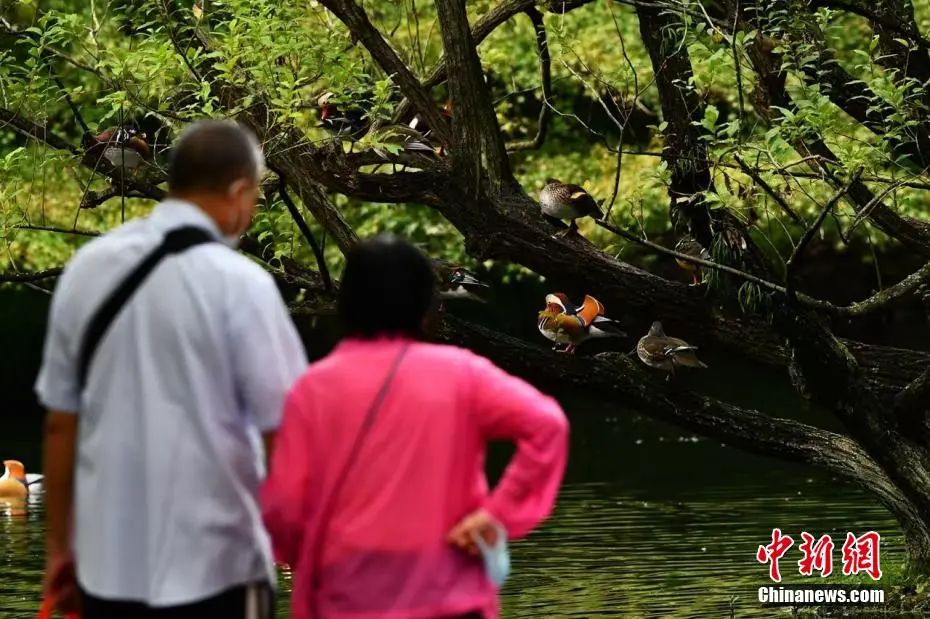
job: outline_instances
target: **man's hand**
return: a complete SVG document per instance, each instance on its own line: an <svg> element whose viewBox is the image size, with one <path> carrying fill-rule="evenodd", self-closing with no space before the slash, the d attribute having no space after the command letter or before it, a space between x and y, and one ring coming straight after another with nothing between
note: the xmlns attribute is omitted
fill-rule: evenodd
<svg viewBox="0 0 930 619"><path fill-rule="evenodd" d="M497 544L497 539L499 523L489 512L482 508L468 515L453 528L447 537L447 541L454 546L472 555L478 555L480 551L474 540L474 535L479 535L487 544L492 545Z"/></svg>
<svg viewBox="0 0 930 619"><path fill-rule="evenodd" d="M69 551L61 553L49 553L47 558L44 585L45 600L51 600L53 607L63 613L78 612L80 603L80 596L76 576L74 559Z"/></svg>

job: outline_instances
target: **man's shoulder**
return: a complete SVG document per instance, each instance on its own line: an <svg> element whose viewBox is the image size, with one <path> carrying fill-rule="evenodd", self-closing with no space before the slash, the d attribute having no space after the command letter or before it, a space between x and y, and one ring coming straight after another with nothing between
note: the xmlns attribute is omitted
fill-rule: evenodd
<svg viewBox="0 0 930 619"><path fill-rule="evenodd" d="M151 241L147 238L145 220L136 220L124 224L113 230L91 240L80 247L69 260L63 274L63 278L72 278L80 275L86 271L98 276L102 265L112 268L132 260L136 255L141 253Z"/></svg>
<svg viewBox="0 0 930 619"><path fill-rule="evenodd" d="M211 268L219 271L247 290L252 289L267 289L274 286L274 279L269 273L253 260L239 252L222 243L210 243L199 248L202 252L202 256L208 260Z"/></svg>

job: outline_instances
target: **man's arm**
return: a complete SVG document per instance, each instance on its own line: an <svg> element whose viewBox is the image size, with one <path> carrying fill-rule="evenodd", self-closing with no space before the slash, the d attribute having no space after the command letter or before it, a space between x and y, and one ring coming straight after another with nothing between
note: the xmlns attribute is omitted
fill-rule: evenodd
<svg viewBox="0 0 930 619"><path fill-rule="evenodd" d="M266 467L269 467L272 460L275 442L276 431L269 431L262 434L262 438L266 463Z"/></svg>
<svg viewBox="0 0 930 619"><path fill-rule="evenodd" d="M50 555L70 551L70 522L73 498L73 487L78 417L74 413L53 410L48 413L45 422L43 457L43 466L47 527L46 540L47 549Z"/></svg>
<svg viewBox="0 0 930 619"><path fill-rule="evenodd" d="M240 291L241 296L232 310L231 343L233 369L237 386L247 413L261 433L265 444L267 459L271 457L270 439L280 424L287 394L293 384L306 368L307 362L302 343L272 278L264 272L261 276L247 282Z"/></svg>
<svg viewBox="0 0 930 619"><path fill-rule="evenodd" d="M73 506L73 490L78 418L73 412L50 410L46 416L43 452L43 464L46 513L46 537L47 559L45 582L46 594L60 610L66 612L77 608L78 596L74 563L71 546L71 518Z"/></svg>
<svg viewBox="0 0 930 619"><path fill-rule="evenodd" d="M449 542L465 550L477 552L471 535L479 534L489 543L495 543L495 522L501 522L511 539L523 537L551 512L566 464L568 440L568 423L557 402L523 381L504 372L485 359L476 357L472 364L473 395L473 413L485 440L508 440L516 443L516 453L482 508L466 516L449 534Z"/></svg>

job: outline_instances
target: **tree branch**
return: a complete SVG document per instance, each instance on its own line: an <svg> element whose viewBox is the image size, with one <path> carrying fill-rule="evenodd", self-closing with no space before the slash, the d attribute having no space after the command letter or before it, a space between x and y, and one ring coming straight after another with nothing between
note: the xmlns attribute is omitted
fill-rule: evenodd
<svg viewBox="0 0 930 619"><path fill-rule="evenodd" d="M325 259L322 247L317 242L312 232L296 206L290 197L287 191L287 182L285 177L279 174L279 185L278 189L280 197L285 204L295 223L307 241L311 248L317 263L319 272L323 282L325 291L330 294L333 289L333 284Z"/></svg>
<svg viewBox="0 0 930 619"><path fill-rule="evenodd" d="M63 268L53 268L37 272L14 272L0 273L0 282L13 283L29 283L57 277L62 273Z"/></svg>
<svg viewBox="0 0 930 619"><path fill-rule="evenodd" d="M515 16L536 5L536 0L506 0L485 14L477 20L472 30L472 38L476 46L481 44L492 32ZM590 3L595 0L549 0L545 6L549 12L563 14ZM443 57L432 70L423 84L425 88L432 89L446 80L448 72L447 59ZM396 108L393 120L397 123L407 120L410 115L410 103L406 98Z"/></svg>
<svg viewBox="0 0 930 619"><path fill-rule="evenodd" d="M477 196L480 192L482 161L487 169L492 191L498 193L513 182L505 146L469 25L464 0L436 0L436 4L446 58L450 68L449 88L453 104L453 132L455 136L455 148L451 150L453 169L459 172L464 181L466 190Z"/></svg>
<svg viewBox="0 0 930 619"><path fill-rule="evenodd" d="M847 194L853 185L858 182L864 170L860 167L853 175L851 179L830 198L816 219L807 229L794 250L786 265L786 294L790 300L797 301L797 296L795 292L797 268L804 251L829 214L843 196Z"/></svg>
<svg viewBox="0 0 930 619"><path fill-rule="evenodd" d="M804 222L784 199L781 195L776 192L760 175L758 170L751 168L738 154L733 157L742 171L746 174L764 190L789 217L797 223L803 225Z"/></svg>
<svg viewBox="0 0 930 619"><path fill-rule="evenodd" d="M512 151L527 150L534 150L540 148L545 141L547 134L552 113L549 101L552 99L551 60L546 29L542 14L534 7L530 7L526 12L532 23L536 34L537 50L540 64L542 95L542 102L538 120L538 126L536 136L530 140L513 143L508 146L508 150Z"/></svg>
<svg viewBox="0 0 930 619"><path fill-rule="evenodd" d="M50 232L54 233L74 235L92 237L100 236L100 233L95 231L63 228L50 226L42 226L27 224L19 224L14 226L15 229L38 231Z"/></svg>
<svg viewBox="0 0 930 619"><path fill-rule="evenodd" d="M364 10L353 0L320 0L321 4L337 16L365 47L377 63L399 86L405 97L412 101L424 118L439 142L448 149L451 143L450 134L447 121L429 94L429 90L423 87L393 49L373 25Z"/></svg>
<svg viewBox="0 0 930 619"><path fill-rule="evenodd" d="M921 522L914 505L897 490L881 467L854 441L848 437L793 420L777 418L668 385L656 372L648 370L625 355L611 353L588 357L569 357L543 350L512 337L447 315L442 326L441 338L489 357L506 370L551 388L555 386L564 386L598 395L653 418L721 440L747 452L810 464L849 479L875 493L903 524Z"/></svg>
<svg viewBox="0 0 930 619"><path fill-rule="evenodd" d="M87 161L82 151L77 147L48 129L46 125L34 121L6 108L0 107L0 129L7 125L18 133L28 138L56 149L68 152L79 159L84 166L115 181L128 191L133 191L142 196L155 200L162 200L167 193L158 187L146 181L128 176L123 177L120 170L112 166L105 160L94 162Z"/></svg>

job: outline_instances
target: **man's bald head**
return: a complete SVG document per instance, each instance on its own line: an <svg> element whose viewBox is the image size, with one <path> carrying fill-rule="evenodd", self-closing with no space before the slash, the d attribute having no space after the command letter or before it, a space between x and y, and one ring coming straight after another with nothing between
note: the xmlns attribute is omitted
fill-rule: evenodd
<svg viewBox="0 0 930 619"><path fill-rule="evenodd" d="M170 193L178 195L225 193L235 181L244 180L257 184L265 163L260 147L254 135L236 122L230 121L207 120L194 123L186 129L173 149L168 178Z"/></svg>

